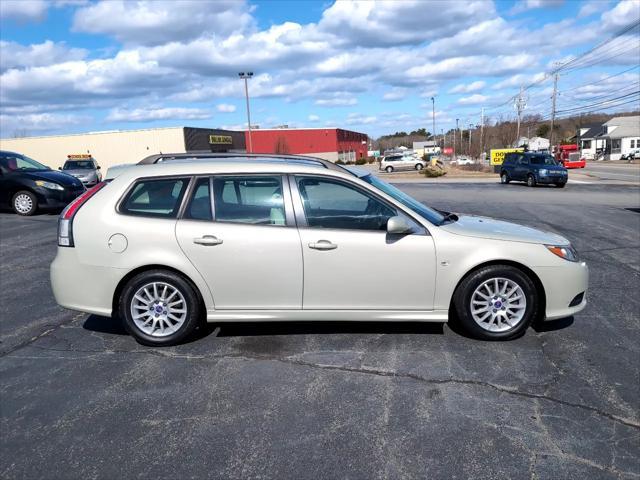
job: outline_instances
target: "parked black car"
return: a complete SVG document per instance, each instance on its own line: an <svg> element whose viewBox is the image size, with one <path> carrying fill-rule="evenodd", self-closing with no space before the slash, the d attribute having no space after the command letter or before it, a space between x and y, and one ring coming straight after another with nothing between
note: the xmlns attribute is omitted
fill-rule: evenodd
<svg viewBox="0 0 640 480"><path fill-rule="evenodd" d="M525 181L529 187L535 187L538 183L543 184L553 184L561 188L565 186L568 180L568 172L566 168L560 164L549 154L529 152L513 152L506 155L500 171L501 183L507 184L511 181Z"/></svg>
<svg viewBox="0 0 640 480"><path fill-rule="evenodd" d="M61 209L86 190L82 182L71 175L53 170L46 166L21 154L5 151L0 151L0 206L12 208L18 215L33 215L39 208L46 209Z"/></svg>

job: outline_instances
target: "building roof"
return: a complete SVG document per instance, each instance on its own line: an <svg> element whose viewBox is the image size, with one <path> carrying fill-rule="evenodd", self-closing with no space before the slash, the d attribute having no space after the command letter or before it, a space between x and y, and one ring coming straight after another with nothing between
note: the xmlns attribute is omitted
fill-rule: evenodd
<svg viewBox="0 0 640 480"><path fill-rule="evenodd" d="M591 139L601 135L604 130L603 124L599 123L600 124L594 124L590 126L583 125L582 128L588 128L584 133L580 135L580 139Z"/></svg>
<svg viewBox="0 0 640 480"><path fill-rule="evenodd" d="M628 116L626 117L614 117L603 125L607 125L607 133L602 135L603 137L614 138L636 137L640 137L640 116Z"/></svg>
<svg viewBox="0 0 640 480"><path fill-rule="evenodd" d="M44 138L81 137L79 136L96 135L128 134L130 133L149 131L162 131L175 130L179 129L182 130L187 128L198 129L235 132L237 131L218 128L199 127L177 126L170 127L158 127L123 130L116 130L94 131L75 133L48 135L29 136L14 138L2 138L2 140L26 140Z"/></svg>

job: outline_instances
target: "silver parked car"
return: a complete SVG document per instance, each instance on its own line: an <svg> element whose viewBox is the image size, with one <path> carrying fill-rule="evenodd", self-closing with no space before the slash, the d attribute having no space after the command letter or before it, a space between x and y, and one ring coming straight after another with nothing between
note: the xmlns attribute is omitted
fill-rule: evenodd
<svg viewBox="0 0 640 480"><path fill-rule="evenodd" d="M481 339L506 339L522 334L536 317L552 319L573 315L585 308L588 270L566 238L559 235L493 219L442 212L428 207L367 172L351 172L324 161L237 157L224 160L181 160L129 167L109 182L102 182L68 206L59 218L58 252L51 266L51 281L56 300L62 307L108 317L121 317L128 331L145 345L171 345L187 339L202 318L210 322L290 320L413 321L446 322L453 314L470 334ZM388 284L404 286L390 295Z"/></svg>
<svg viewBox="0 0 640 480"><path fill-rule="evenodd" d="M391 154L382 158L380 164L379 169L388 172L386 173L391 173L397 170L422 170L425 166L426 162L414 154Z"/></svg>
<svg viewBox="0 0 640 480"><path fill-rule="evenodd" d="M96 160L90 157L88 158L75 158L69 155L69 158L60 169L65 173L69 174L77 178L87 187L93 186L102 181L102 176L100 172L101 167L97 164Z"/></svg>

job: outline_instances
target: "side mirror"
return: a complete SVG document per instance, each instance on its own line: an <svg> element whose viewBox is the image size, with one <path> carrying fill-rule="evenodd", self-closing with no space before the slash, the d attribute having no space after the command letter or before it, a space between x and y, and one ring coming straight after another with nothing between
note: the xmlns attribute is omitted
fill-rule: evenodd
<svg viewBox="0 0 640 480"><path fill-rule="evenodd" d="M409 234L414 232L412 226L408 223L404 217L399 216L395 216L388 219L387 225L387 234Z"/></svg>
<svg viewBox="0 0 640 480"><path fill-rule="evenodd" d="M62 167L58 167L58 170L62 170Z"/></svg>

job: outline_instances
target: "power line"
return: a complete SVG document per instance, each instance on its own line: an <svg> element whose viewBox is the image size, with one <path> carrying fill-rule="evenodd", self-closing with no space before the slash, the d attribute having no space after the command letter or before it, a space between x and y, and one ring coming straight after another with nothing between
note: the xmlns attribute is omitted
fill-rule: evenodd
<svg viewBox="0 0 640 480"><path fill-rule="evenodd" d="M587 83L572 87L568 89L561 91L561 93L571 91L587 86L592 86L603 82L609 79L614 78L635 69L640 68L640 65L635 65L630 68L609 76L600 79L591 83Z"/></svg>

